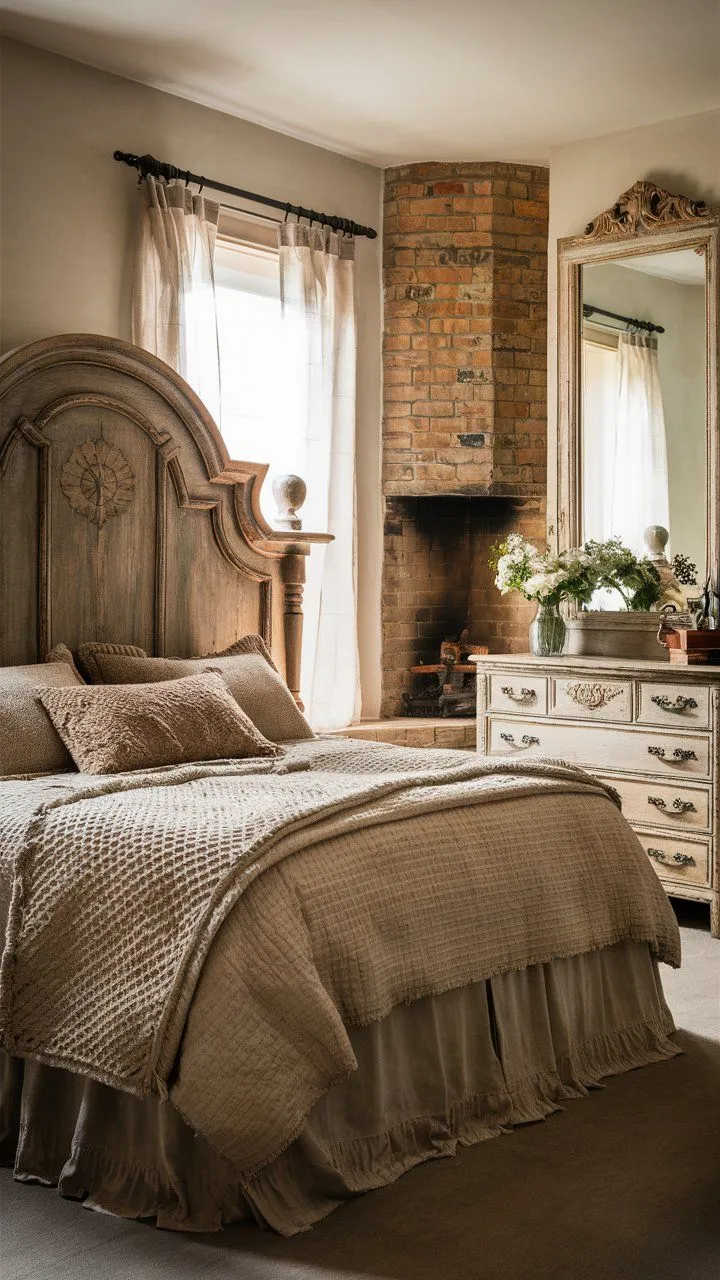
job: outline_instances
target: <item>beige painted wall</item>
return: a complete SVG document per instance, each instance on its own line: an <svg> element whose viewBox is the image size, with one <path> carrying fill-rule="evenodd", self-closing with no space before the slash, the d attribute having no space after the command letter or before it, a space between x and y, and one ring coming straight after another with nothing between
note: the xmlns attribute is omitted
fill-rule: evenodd
<svg viewBox="0 0 720 1280"><path fill-rule="evenodd" d="M551 149L550 172L548 354L548 453L550 458L556 448L557 402L557 239L581 233L587 223L639 179L652 180L667 189L720 206L720 111L711 111L577 142ZM548 487L548 510L554 510L555 500L550 477Z"/></svg>
<svg viewBox="0 0 720 1280"><path fill-rule="evenodd" d="M112 160L113 149L147 152L232 184L352 218L358 222L380 228L382 171L247 122L14 41L2 41L2 94L0 268L2 328L0 342L2 351L55 333L84 331L129 338L130 262L137 199L135 173ZM358 334L358 392L357 453L360 645L364 716L376 716L380 700L380 584L382 532L380 488L381 308L380 241L362 239L357 248Z"/></svg>

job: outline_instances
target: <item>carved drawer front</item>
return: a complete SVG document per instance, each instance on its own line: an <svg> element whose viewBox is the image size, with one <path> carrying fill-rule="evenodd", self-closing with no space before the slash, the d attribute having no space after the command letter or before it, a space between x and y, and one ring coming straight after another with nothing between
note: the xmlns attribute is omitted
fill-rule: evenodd
<svg viewBox="0 0 720 1280"><path fill-rule="evenodd" d="M577 725L505 718L492 716L490 720L490 754L549 756L560 758L586 766L590 771L625 770L629 773L646 772L674 781L692 776L709 777L710 744L708 735L679 735L590 724Z"/></svg>
<svg viewBox="0 0 720 1280"><path fill-rule="evenodd" d="M672 883L689 883L705 887L710 884L710 842L706 840L696 840L680 839L664 834L659 834L637 831L638 838L645 849L658 875L668 886L672 893Z"/></svg>
<svg viewBox="0 0 720 1280"><path fill-rule="evenodd" d="M553 680L552 697L552 714L579 719L618 721L630 721L632 717L632 685L630 681L619 681L577 677Z"/></svg>
<svg viewBox="0 0 720 1280"><path fill-rule="evenodd" d="M640 682L637 703L637 720L645 723L661 725L668 728L705 728L709 726L710 703L710 690L707 686L680 685Z"/></svg>
<svg viewBox="0 0 720 1280"><path fill-rule="evenodd" d="M522 713L534 715L547 713L547 678L540 676L529 676L510 671L506 673L494 673L490 676L489 709L505 712Z"/></svg>
<svg viewBox="0 0 720 1280"><path fill-rule="evenodd" d="M665 828L674 835L676 831L679 835L688 830L710 830L710 788L701 786L690 787L679 781L677 785L653 781L604 777L603 780L616 789L621 796L624 816L632 823Z"/></svg>

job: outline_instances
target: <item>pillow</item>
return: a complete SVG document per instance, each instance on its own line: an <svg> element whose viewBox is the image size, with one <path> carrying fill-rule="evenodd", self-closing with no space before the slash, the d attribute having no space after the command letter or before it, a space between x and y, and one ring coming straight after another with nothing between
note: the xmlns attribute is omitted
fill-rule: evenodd
<svg viewBox="0 0 720 1280"><path fill-rule="evenodd" d="M49 662L40 664L0 668L0 777L23 774L55 773L74 769L73 762L37 697L39 690L47 687L82 686L82 682L71 664L66 662Z"/></svg>
<svg viewBox="0 0 720 1280"><path fill-rule="evenodd" d="M38 695L56 728L82 773L105 774L213 759L236 759L282 755L282 750L264 738L238 706L218 672L207 672L154 685L140 684L117 687L86 687L42 689Z"/></svg>
<svg viewBox="0 0 720 1280"><path fill-rule="evenodd" d="M102 659L105 655L146 657L145 650L137 646L94 642L81 645L76 654L77 662L81 672L90 683L114 683L104 678L103 673Z"/></svg>
<svg viewBox="0 0 720 1280"><path fill-rule="evenodd" d="M51 663L63 662L68 664L72 668L80 683L85 683L77 667L71 650L65 645L61 643L54 646L52 650L47 655L45 661Z"/></svg>
<svg viewBox="0 0 720 1280"><path fill-rule="evenodd" d="M149 658L143 650L136 647L95 643L84 645L78 650L78 659L95 684L152 683L174 679L207 669L208 663L221 672L231 693L244 712L267 739L276 743L315 737L313 732L273 663L266 645L260 636L246 636L221 653L189 658Z"/></svg>

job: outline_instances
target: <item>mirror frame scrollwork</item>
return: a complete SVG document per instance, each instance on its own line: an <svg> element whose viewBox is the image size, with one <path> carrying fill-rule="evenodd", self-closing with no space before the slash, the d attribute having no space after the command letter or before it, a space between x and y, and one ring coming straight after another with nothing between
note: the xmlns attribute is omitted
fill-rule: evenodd
<svg viewBox="0 0 720 1280"><path fill-rule="evenodd" d="M696 248L706 260L706 425L707 447L706 538L707 564L698 568L703 583L709 574L718 589L720 582L720 425L718 403L718 367L720 356L720 209L710 209L704 202L671 193L648 181L639 181L587 225L582 235L558 240L558 426L555 459L548 458L556 479L554 499L549 493L548 528L551 547L559 551L580 543L582 532L580 468L582 303L581 274L585 265L653 252Z"/></svg>

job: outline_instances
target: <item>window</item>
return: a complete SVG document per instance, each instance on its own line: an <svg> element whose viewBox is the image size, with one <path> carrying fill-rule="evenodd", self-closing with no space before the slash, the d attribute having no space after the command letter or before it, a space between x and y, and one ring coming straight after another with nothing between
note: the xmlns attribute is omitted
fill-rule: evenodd
<svg viewBox="0 0 720 1280"><path fill-rule="evenodd" d="M260 495L264 516L272 523L276 513L271 491L271 474L291 471L306 476L299 426L300 388L299 365L293 354L291 337L281 315L279 266L274 227L222 211L215 253L215 277L221 384L220 429L232 458L270 464L270 475Z"/></svg>

